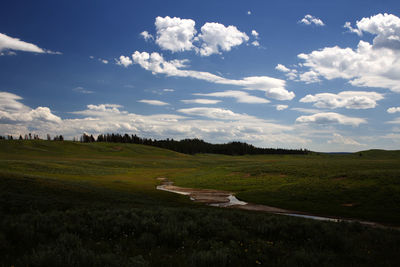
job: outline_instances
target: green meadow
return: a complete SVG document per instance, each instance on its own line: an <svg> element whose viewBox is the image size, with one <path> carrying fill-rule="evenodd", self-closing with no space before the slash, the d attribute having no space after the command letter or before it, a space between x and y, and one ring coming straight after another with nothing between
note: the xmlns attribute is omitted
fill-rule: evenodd
<svg viewBox="0 0 400 267"><path fill-rule="evenodd" d="M368 228L357 223L332 223L254 212L209 207L190 201L187 197L156 190L157 177L166 177L179 186L233 191L240 200L320 215L346 217L383 223L400 227L400 151L386 151L374 150L351 154L330 154L231 156L206 154L188 155L149 146L113 143L87 143L32 140L16 141L0 140L0 256L0 266L236 266L264 265L275 266L396 266L400 259L400 234L398 230Z"/></svg>

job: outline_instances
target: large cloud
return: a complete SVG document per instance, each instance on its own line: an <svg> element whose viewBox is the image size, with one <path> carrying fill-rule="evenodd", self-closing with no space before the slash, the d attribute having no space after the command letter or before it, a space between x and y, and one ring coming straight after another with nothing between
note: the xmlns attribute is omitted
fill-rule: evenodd
<svg viewBox="0 0 400 267"><path fill-rule="evenodd" d="M337 94L327 93L322 93L314 95L308 95L299 100L300 102L307 103L313 103L314 101L314 106L321 108L328 108L333 109L337 108L356 109L362 109L375 108L377 104L376 101L383 99L383 95L375 92L353 91L344 91Z"/></svg>
<svg viewBox="0 0 400 267"><path fill-rule="evenodd" d="M232 47L240 45L244 42L248 42L249 38L246 33L239 31L236 27L231 25L227 27L222 24L218 23L208 23L210 22L204 24L201 28L201 32L198 36L198 38L202 43L200 49L200 55L204 56L208 56L214 54L219 54L220 50L225 51L230 51Z"/></svg>
<svg viewBox="0 0 400 267"><path fill-rule="evenodd" d="M44 52L46 51L34 44L22 41L21 40L17 38L13 38L1 33L0 34L0 52L4 50L12 50L29 52L42 53L46 53Z"/></svg>
<svg viewBox="0 0 400 267"><path fill-rule="evenodd" d="M327 112L325 113L317 113L312 115L306 116L301 116L296 119L296 122L300 123L325 124L341 124L345 125L358 126L359 124L366 123L365 119L353 117L349 117L344 115L332 112Z"/></svg>
<svg viewBox="0 0 400 267"><path fill-rule="evenodd" d="M209 56L213 54L221 54L222 51L230 51L233 47L238 46L249 40L247 34L238 30L237 27L232 25L226 26L222 24L214 22L207 22L200 28L200 32L197 36L197 31L195 27L195 21L191 19L184 19L177 17L170 18L169 16L163 17L158 16L155 20L156 36L155 42L161 49L173 52L180 52L193 50L202 56ZM140 34L146 41L154 39L152 35L146 31L145 31ZM252 34L256 37L258 37L258 33L253 30Z"/></svg>
<svg viewBox="0 0 400 267"><path fill-rule="evenodd" d="M143 68L150 71L154 74L164 74L169 76L188 77L203 80L214 83L241 86L248 90L257 90L264 91L267 97L280 100L290 100L294 98L295 94L285 89L286 81L266 76L258 76L246 77L240 80L227 79L217 75L212 74L208 72L204 72L184 69L186 61L184 60L178 60L166 61L160 54L155 52L151 53L135 51L132 57L134 63L138 64Z"/></svg>
<svg viewBox="0 0 400 267"><path fill-rule="evenodd" d="M61 120L58 116L54 115L48 107L37 107L36 109L32 109L25 105L19 101L23 99L21 97L11 93L5 92L0 92L0 122L5 123L14 123L12 124L25 123L34 124L42 121L46 122L57 123L61 122Z"/></svg>
<svg viewBox="0 0 400 267"><path fill-rule="evenodd" d="M161 48L165 50L169 50L173 52L179 52L188 50L192 50L194 48L193 44L193 40L196 33L195 25L195 21L188 19L183 19L175 17L173 18L167 17L157 17L155 23L157 33L156 42Z"/></svg>
<svg viewBox="0 0 400 267"><path fill-rule="evenodd" d="M235 140L243 141L262 146L299 147L303 147L310 141L306 138L299 136L294 127L282 125L245 114L237 113L227 109L219 108L194 108L178 110L179 114L163 114L143 115L131 113L124 111L122 105L112 104L87 105L86 109L69 113L76 118L62 119L50 113L49 108L41 108L33 109L24 105L19 101L23 98L3 91L0 95L0 110L15 114L31 113L32 120L28 122L25 117L21 120L0 119L0 135L6 135L11 134L16 136L30 132L37 134L43 137L48 133L52 135L57 134L62 134L68 139L86 132L91 134L108 133L114 132L136 134L140 136L162 139L168 137L177 139L198 137L211 142L227 142Z"/></svg>
<svg viewBox="0 0 400 267"><path fill-rule="evenodd" d="M30 52L39 53L62 54L59 52L51 52L53 51L43 49L34 44L23 41L17 38L10 37L2 33L0 33L0 52L9 50L18 51Z"/></svg>
<svg viewBox="0 0 400 267"><path fill-rule="evenodd" d="M348 22L345 26L360 34L366 32L376 35L372 44L361 40L356 49L348 48L342 48L337 46L329 47L314 51L308 54L300 54L297 56L305 61L303 65L309 68L309 72L313 73L313 79L306 75L300 76L300 80L311 82L319 81L318 77L323 77L327 79L341 78L346 79L354 86L387 88L395 92L400 92L400 19L394 15L383 14L379 14L368 18L364 18L357 23L357 28L353 29Z"/></svg>
<svg viewBox="0 0 400 267"><path fill-rule="evenodd" d="M384 13L386 14L378 14L374 16L367 18L363 18L359 21L356 22L356 28L352 28L350 22L345 23L344 27L349 29L352 32L357 33L360 37L364 32L372 34L376 36L373 41L374 47L384 47L396 49L400 49L400 18L394 15Z"/></svg>

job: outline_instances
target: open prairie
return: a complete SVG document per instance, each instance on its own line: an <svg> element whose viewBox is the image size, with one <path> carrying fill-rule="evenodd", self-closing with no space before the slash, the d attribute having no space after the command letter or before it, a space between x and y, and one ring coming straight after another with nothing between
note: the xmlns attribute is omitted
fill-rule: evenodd
<svg viewBox="0 0 400 267"><path fill-rule="evenodd" d="M192 202L187 197L157 190L158 177L166 177L179 186L233 191L240 200L321 215L351 218L378 222L393 226L400 226L400 152L375 150L351 154L334 154L231 156L205 154L187 155L148 146L128 144L60 142L56 141L2 141L0 143L0 248L3 266L18 265L40 266L49 265L65 266L90 264L117 266L178 265L207 266L212 265L227 266L233 263L241 265L264 264L283 266L304 265L312 266L347 265L394 266L399 260L400 234L398 230L370 228L357 224L321 222L257 212L215 208Z"/></svg>

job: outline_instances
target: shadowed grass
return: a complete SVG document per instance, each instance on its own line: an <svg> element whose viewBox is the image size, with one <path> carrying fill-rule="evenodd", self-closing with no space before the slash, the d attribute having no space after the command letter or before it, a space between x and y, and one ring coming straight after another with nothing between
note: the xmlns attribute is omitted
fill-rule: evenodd
<svg viewBox="0 0 400 267"><path fill-rule="evenodd" d="M375 150L351 154L329 154L287 155L233 156L202 154L193 156L148 146L128 144L31 141L0 141L0 174L29 175L82 183L129 192L144 192L148 195L161 195L155 189L156 177L165 176L180 186L218 189L236 192L239 198L246 201L324 215L348 217L400 225L400 152Z"/></svg>
<svg viewBox="0 0 400 267"><path fill-rule="evenodd" d="M152 147L128 144L55 142L39 141L0 141L0 266L247 266L265 264L273 266L396 266L400 260L400 232L393 230L383 230L367 228L357 224L320 222L303 219L237 210L212 208L191 202L187 197L156 190L157 177L168 177L179 185L230 190L245 200L331 215L338 214L398 224L399 187L398 176L398 152L371 151L358 155L254 156L235 157L218 155L200 155L190 156ZM358 203L352 207L343 204Z"/></svg>

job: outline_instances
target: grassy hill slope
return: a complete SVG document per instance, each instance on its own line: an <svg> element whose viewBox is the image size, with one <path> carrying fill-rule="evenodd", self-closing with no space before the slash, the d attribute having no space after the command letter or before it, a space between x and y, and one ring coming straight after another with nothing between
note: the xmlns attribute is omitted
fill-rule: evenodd
<svg viewBox="0 0 400 267"><path fill-rule="evenodd" d="M400 225L400 151L391 151L373 150L350 154L271 155L247 156L230 156L206 154L191 156L149 146L115 143L87 143L42 141L0 141L0 176L9 175L16 177L37 177L56 180L65 184L77 183L82 187L89 185L101 189L107 188L127 193L141 194L147 198L151 196L161 201L165 198L178 199L170 194L156 191L157 177L167 177L178 185L189 187L221 189L236 192L237 196L246 201L331 216L341 216Z"/></svg>
<svg viewBox="0 0 400 267"><path fill-rule="evenodd" d="M343 155L251 156L236 157L217 155L185 155L166 150L141 145L100 143L85 144L69 142L27 141L0 141L0 266L233 266L265 265L276 266L395 266L400 260L400 232L393 230L371 229L355 224L321 222L262 213L207 207L192 202L183 196L155 190L158 176L168 177L179 185L232 190L245 200L321 213L346 215L363 218L382 219L388 223L398 224L399 152L387 157L383 155ZM348 207L340 205L352 201L360 204Z"/></svg>

